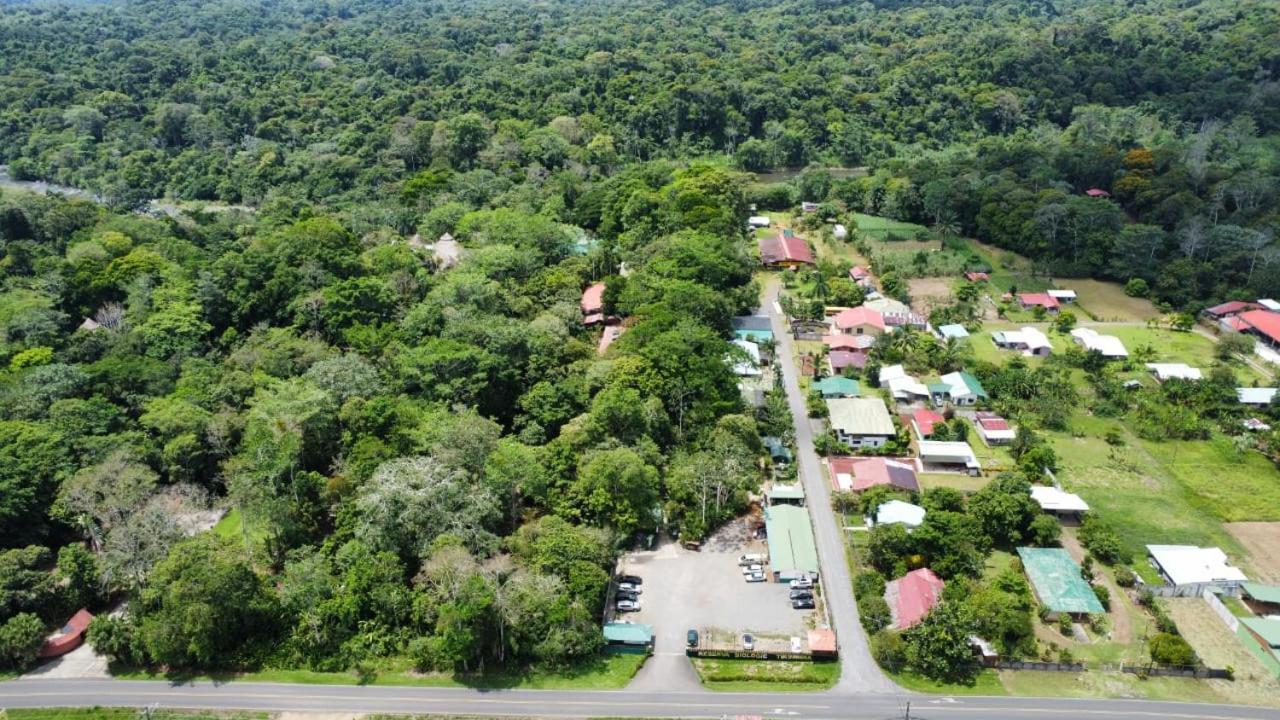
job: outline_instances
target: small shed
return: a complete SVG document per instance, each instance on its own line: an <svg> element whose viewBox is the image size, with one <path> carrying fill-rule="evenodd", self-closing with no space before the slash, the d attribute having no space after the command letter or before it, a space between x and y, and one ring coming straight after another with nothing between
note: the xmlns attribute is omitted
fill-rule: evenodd
<svg viewBox="0 0 1280 720"><path fill-rule="evenodd" d="M768 491L766 495L769 505L787 504L794 505L803 505L805 498L804 491L800 483L789 485L775 485Z"/></svg>
<svg viewBox="0 0 1280 720"><path fill-rule="evenodd" d="M831 659L837 657L837 646L835 632L829 629L813 629L808 631L808 645L810 653L817 659Z"/></svg>
<svg viewBox="0 0 1280 720"><path fill-rule="evenodd" d="M910 529L917 527L922 524L927 513L925 509L919 506L899 500L890 500L880 505L877 509L873 525L901 524Z"/></svg>
<svg viewBox="0 0 1280 720"><path fill-rule="evenodd" d="M51 658L63 655L74 650L83 643L85 634L89 625L95 617L83 608L75 613L57 633L46 638L38 653L40 658Z"/></svg>
<svg viewBox="0 0 1280 720"><path fill-rule="evenodd" d="M1251 582L1244 582L1241 586L1241 599L1255 614L1263 616L1275 615L1280 617L1280 586Z"/></svg>
<svg viewBox="0 0 1280 720"><path fill-rule="evenodd" d="M814 388L820 392L823 398L843 398L858 397L860 393L860 385L856 380L840 376L828 376L814 383Z"/></svg>

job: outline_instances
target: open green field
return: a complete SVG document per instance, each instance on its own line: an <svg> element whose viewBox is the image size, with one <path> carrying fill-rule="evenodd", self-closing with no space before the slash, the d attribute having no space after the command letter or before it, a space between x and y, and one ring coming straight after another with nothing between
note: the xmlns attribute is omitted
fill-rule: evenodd
<svg viewBox="0 0 1280 720"><path fill-rule="evenodd" d="M1137 558L1145 556L1145 544L1159 543L1219 546L1235 557L1243 556L1242 546L1222 527L1218 513L1275 516L1276 504L1266 508L1260 498L1274 498L1280 490L1272 466L1257 453L1227 454L1218 440L1152 443L1136 438L1116 419L1081 416L1071 421L1075 436L1061 431L1044 433L1060 457L1059 478L1070 491L1079 493L1117 532L1126 548ZM1113 447L1102 439L1110 428L1118 429L1126 444Z"/></svg>
<svg viewBox="0 0 1280 720"><path fill-rule="evenodd" d="M1009 694L1003 685L997 672L990 670L983 670L976 677L971 685L939 682L910 673L885 673L898 684L911 691L925 693L952 696L1001 696Z"/></svg>
<svg viewBox="0 0 1280 720"><path fill-rule="evenodd" d="M1032 261L1013 252L1001 249L969 238L966 242L971 249L985 260L991 268L990 281L995 297L1015 287L1020 291L1041 291L1051 286L1049 278L1034 274Z"/></svg>
<svg viewBox="0 0 1280 720"><path fill-rule="evenodd" d="M990 478L982 477L974 477L959 473L919 473L918 477L922 489L927 489L941 487L948 487L967 493L971 493L981 489L988 484Z"/></svg>
<svg viewBox="0 0 1280 720"><path fill-rule="evenodd" d="M725 658L695 658L691 661L704 686L712 690L733 691L808 692L827 689L835 685L840 673L840 663L834 662L772 661Z"/></svg>
<svg viewBox="0 0 1280 720"><path fill-rule="evenodd" d="M854 213L854 221L859 232L868 239L879 240L913 240L918 233L929 231L922 225L894 220L883 217Z"/></svg>
<svg viewBox="0 0 1280 720"><path fill-rule="evenodd" d="M556 690L587 689L622 689L645 662L646 656L629 654L602 654L567 668L511 670L478 673L419 673L413 670L408 658L388 658L375 665L363 676L354 671L330 672L267 669L243 673L186 675L160 673L142 670L120 670L112 668L112 676L127 679L156 679L185 680L206 679L214 681L234 680L325 685L376 685L433 687L510 688Z"/></svg>
<svg viewBox="0 0 1280 720"><path fill-rule="evenodd" d="M1075 290L1078 296L1077 305L1086 312L1076 315L1089 316L1098 321L1113 322L1143 322L1161 315L1152 302L1144 298L1136 298L1126 295L1121 284L1113 282L1090 279L1059 279L1054 283L1061 288Z"/></svg>

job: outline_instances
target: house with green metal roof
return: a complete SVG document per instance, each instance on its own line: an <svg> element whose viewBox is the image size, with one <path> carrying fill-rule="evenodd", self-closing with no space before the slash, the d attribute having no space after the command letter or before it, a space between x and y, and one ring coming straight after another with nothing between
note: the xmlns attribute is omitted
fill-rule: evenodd
<svg viewBox="0 0 1280 720"><path fill-rule="evenodd" d="M787 581L805 576L816 578L819 571L817 551L809 512L803 507L792 505L780 504L767 507L764 512L770 569L776 581Z"/></svg>
<svg viewBox="0 0 1280 720"><path fill-rule="evenodd" d="M941 376L940 382L928 385L930 395L935 405L942 405L949 402L954 405L967 406L976 405L979 400L984 400L989 397L979 380L969 372L954 372Z"/></svg>
<svg viewBox="0 0 1280 720"><path fill-rule="evenodd" d="M804 505L805 495L803 488L798 482L791 485L775 484L767 491L766 496L770 506L781 504Z"/></svg>
<svg viewBox="0 0 1280 720"><path fill-rule="evenodd" d="M1268 618L1245 617L1239 619L1237 633L1248 650L1269 670L1280 678L1280 620Z"/></svg>
<svg viewBox="0 0 1280 720"><path fill-rule="evenodd" d="M1074 616L1103 613L1104 609L1089 584L1084 581L1080 567L1063 548L1033 548L1025 547L1016 549L1038 601L1052 614L1067 613Z"/></svg>
<svg viewBox="0 0 1280 720"><path fill-rule="evenodd" d="M606 649L611 652L646 654L652 650L654 639L653 625L625 622L610 622L603 625L603 632L606 643Z"/></svg>
<svg viewBox="0 0 1280 720"><path fill-rule="evenodd" d="M774 436L766 436L762 438L762 443L770 455L771 461L777 464L791 463L794 459L793 453L782 440L781 438Z"/></svg>
<svg viewBox="0 0 1280 720"><path fill-rule="evenodd" d="M1253 582L1243 582L1241 586L1241 599L1245 605L1256 614L1261 616L1274 615L1280 616L1280 586L1270 585Z"/></svg>
<svg viewBox="0 0 1280 720"><path fill-rule="evenodd" d="M813 387L821 393L823 398L851 398L860 396L860 385L856 380L836 375L832 375L815 382Z"/></svg>

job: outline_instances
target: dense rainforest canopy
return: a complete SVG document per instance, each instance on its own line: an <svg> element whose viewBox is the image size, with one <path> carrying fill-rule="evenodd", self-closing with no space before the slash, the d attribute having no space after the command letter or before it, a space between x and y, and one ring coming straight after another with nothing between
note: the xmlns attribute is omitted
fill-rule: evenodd
<svg viewBox="0 0 1280 720"><path fill-rule="evenodd" d="M595 653L607 575L622 544L661 529L696 540L742 510L762 477L760 434L781 435L790 422L777 397L754 409L744 405L731 370L730 318L758 302L743 225L750 206L789 208L804 199L960 232L1030 256L1047 272L1118 279L1168 305L1188 309L1224 297L1280 293L1280 253L1274 245L1280 154L1280 9L1268 2L735 2L221 2L0 3L0 159L11 175L88 189L103 203L0 190L0 664L21 664L31 640L75 608L131 599L123 617L94 624L93 644L124 663L192 667L259 665L337 669L396 654L427 670L567 662ZM626 318L627 332L603 354L578 305L584 286L604 280L606 313ZM235 509L217 532L196 533L209 507ZM159 217L133 212L162 197L189 210ZM457 264L429 245L446 232L463 246ZM745 173L813 165L781 184ZM863 177L820 170L831 165L867 167Z"/></svg>

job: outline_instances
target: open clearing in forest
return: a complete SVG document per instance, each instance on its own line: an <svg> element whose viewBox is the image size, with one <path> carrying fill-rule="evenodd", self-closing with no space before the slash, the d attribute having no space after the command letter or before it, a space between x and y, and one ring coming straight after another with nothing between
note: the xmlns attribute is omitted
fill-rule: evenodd
<svg viewBox="0 0 1280 720"><path fill-rule="evenodd" d="M908 280L908 292L911 298L911 306L914 311L927 317L929 311L936 307L949 303L953 295L952 286L955 281L955 278L939 277L930 277L926 278L915 278Z"/></svg>
<svg viewBox="0 0 1280 720"><path fill-rule="evenodd" d="M1243 546L1250 558L1250 564L1253 571L1252 579L1269 583L1280 583L1280 522L1233 522L1224 524L1225 529Z"/></svg>

